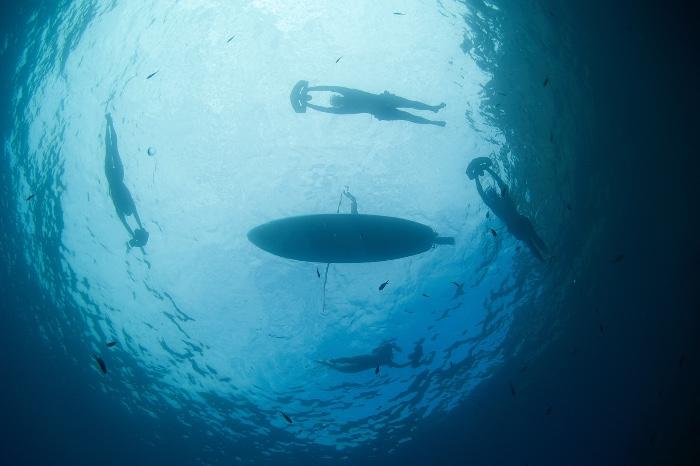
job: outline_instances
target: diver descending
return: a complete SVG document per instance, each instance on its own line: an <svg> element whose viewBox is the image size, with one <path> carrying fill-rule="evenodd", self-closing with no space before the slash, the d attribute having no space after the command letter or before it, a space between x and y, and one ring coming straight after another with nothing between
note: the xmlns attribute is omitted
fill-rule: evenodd
<svg viewBox="0 0 700 466"><path fill-rule="evenodd" d="M373 115L376 119L386 121L404 120L418 124L429 124L444 127L445 121L430 120L398 109L403 108L431 111L435 113L445 107L445 103L434 106L400 97L385 91L380 94L374 94L360 90L337 86L320 86L308 87L308 81L299 81L294 87L290 96L292 106L297 113L304 113L307 107L321 112L337 114L354 114L367 113ZM330 97L330 106L322 106L311 103L312 97L308 92L326 92L333 93Z"/></svg>
<svg viewBox="0 0 700 466"><path fill-rule="evenodd" d="M466 171L467 176L476 182L477 190L483 201L506 226L509 232L517 239L524 242L538 259L545 261L549 256L549 251L543 240L537 234L530 220L525 216L519 214L513 201L509 195L507 186L503 181L491 168L492 162L488 157L478 157L470 162ZM493 189L489 188L485 190L482 186L479 177L484 175L487 171L497 183L500 193Z"/></svg>
<svg viewBox="0 0 700 466"><path fill-rule="evenodd" d="M141 247L145 246L149 238L149 234L143 227L134 202L130 192L123 182L124 178L124 171L118 149L117 140L117 136L115 131L111 114L107 113L106 118L107 122L105 138L106 151L105 164L105 172L109 187L109 192L120 220L131 237L128 243L130 247ZM125 218L133 214L138 227L133 230Z"/></svg>

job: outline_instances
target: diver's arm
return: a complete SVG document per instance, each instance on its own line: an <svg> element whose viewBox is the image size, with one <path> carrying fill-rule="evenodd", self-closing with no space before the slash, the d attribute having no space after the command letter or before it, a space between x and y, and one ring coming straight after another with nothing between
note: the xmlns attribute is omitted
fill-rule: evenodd
<svg viewBox="0 0 700 466"><path fill-rule="evenodd" d="M134 234L133 230L132 229L126 220L124 215L120 212L118 213L120 220L131 237L133 238Z"/></svg>
<svg viewBox="0 0 700 466"><path fill-rule="evenodd" d="M338 107L326 107L320 106L306 102L306 107L311 108L318 111L328 113L339 114L356 113L358 112L352 112L344 111L342 108Z"/></svg>
<svg viewBox="0 0 700 466"><path fill-rule="evenodd" d="M484 169L486 170L485 171L489 172L495 180L498 185L500 190L501 190L501 196L505 196L506 195L508 191L508 187L500 177L489 167L488 167Z"/></svg>
<svg viewBox="0 0 700 466"><path fill-rule="evenodd" d="M306 89L307 93L309 91L326 91L335 92L344 95L349 91L351 91L351 89L345 87L335 86L314 86Z"/></svg>
<svg viewBox="0 0 700 466"><path fill-rule="evenodd" d="M140 229L143 229L141 221L135 204L134 202L133 207L133 214L136 221Z"/></svg>
<svg viewBox="0 0 700 466"><path fill-rule="evenodd" d="M348 191L344 191L343 193L351 202L351 214L358 214L356 198Z"/></svg>

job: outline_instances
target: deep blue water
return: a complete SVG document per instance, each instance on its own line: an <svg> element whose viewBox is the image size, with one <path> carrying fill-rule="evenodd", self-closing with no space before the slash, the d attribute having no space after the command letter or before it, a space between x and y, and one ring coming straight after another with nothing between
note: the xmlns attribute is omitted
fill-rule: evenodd
<svg viewBox="0 0 700 466"><path fill-rule="evenodd" d="M1 464L416 464L611 465L700 463L700 408L697 269L700 261L696 200L697 69L691 8L681 3L651 6L638 2L356 2L110 2L86 1L3 3L0 42L3 154L1 171L2 305L0 407L3 417ZM397 216L425 223L457 243L397 261L354 265L327 266L283 260L256 249L244 237L249 228L276 218L307 213L350 212L347 200L337 203L346 184L358 200L359 212ZM352 115L293 112L288 93L298 79L379 93L386 90L446 108L423 116L447 121L445 128ZM540 262L486 205L464 171L475 156L489 157L520 212L528 217L550 251ZM129 237L116 215L104 169L106 112L112 113L126 180L150 238L143 251L124 246ZM358 362L388 341L397 348L389 359L348 373L318 362L349 358ZM101 374L92 354L103 357L109 372ZM452 282L464 283L464 295L456 295Z"/></svg>

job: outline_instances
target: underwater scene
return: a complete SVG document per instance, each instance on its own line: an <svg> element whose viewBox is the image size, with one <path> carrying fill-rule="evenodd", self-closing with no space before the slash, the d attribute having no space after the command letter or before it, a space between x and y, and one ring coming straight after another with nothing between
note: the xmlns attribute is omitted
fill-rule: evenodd
<svg viewBox="0 0 700 466"><path fill-rule="evenodd" d="M3 0L0 22L0 127L3 143L0 170L0 279L3 356L0 366L0 465L700 465L700 369L697 208L698 65L691 4L557 0L378 0Z"/></svg>

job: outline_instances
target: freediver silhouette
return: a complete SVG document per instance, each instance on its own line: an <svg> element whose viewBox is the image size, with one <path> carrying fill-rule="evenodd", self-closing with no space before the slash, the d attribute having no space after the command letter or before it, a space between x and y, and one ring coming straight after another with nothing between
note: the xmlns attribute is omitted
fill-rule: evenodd
<svg viewBox="0 0 700 466"><path fill-rule="evenodd" d="M131 237L128 243L130 247L141 247L145 246L149 238L149 234L143 227L134 202L130 192L124 183L124 170L118 150L117 137L114 127L112 118L110 112L105 115L107 121L106 125L105 144L106 148L105 167L105 172L109 187L109 192L119 218L125 228ZM132 229L126 219L129 215L133 215L139 228Z"/></svg>
<svg viewBox="0 0 700 466"><path fill-rule="evenodd" d="M372 115L379 120L388 121L402 120L420 124L429 124L439 126L445 126L445 121L430 120L398 109L405 108L431 111L435 113L445 107L445 103L434 106L400 97L385 91L380 94L376 94L340 86L308 86L308 81L299 81L294 87L290 96L291 103L296 113L304 113L307 107L321 112L337 114L352 114L367 113ZM311 103L312 97L308 92L328 92L333 93L330 98L330 106L322 106Z"/></svg>
<svg viewBox="0 0 700 466"><path fill-rule="evenodd" d="M546 260L549 256L549 252L545 243L537 234L529 218L518 213L514 202L508 193L508 189L504 181L491 169L492 161L486 157L478 157L471 161L466 171L467 176L476 183L477 191L484 202L500 220L504 222L509 232L517 239L524 242L536 257L542 261ZM483 189L479 176L484 176L484 172L488 172L496 182L500 191L491 188Z"/></svg>
<svg viewBox="0 0 700 466"><path fill-rule="evenodd" d="M399 368L408 366L411 362L404 364L398 364L394 362L394 351L401 351L400 347L391 341L382 343L369 354L338 358L325 361L317 361L337 371L347 373L356 373L371 369L375 369L380 366Z"/></svg>

